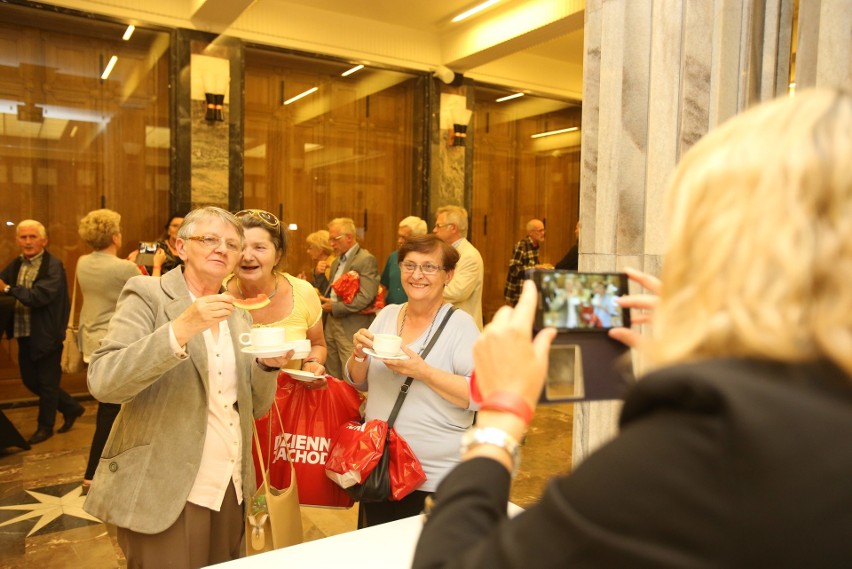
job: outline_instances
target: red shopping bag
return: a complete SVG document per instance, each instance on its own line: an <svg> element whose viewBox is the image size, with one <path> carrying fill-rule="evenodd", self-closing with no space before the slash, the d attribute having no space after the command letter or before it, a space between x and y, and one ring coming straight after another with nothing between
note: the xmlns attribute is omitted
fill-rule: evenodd
<svg viewBox="0 0 852 569"><path fill-rule="evenodd" d="M334 439L332 448L325 466L326 476L342 488L348 488L356 484L362 483L377 465L382 455L387 439L387 422L382 420L374 419L362 424L354 421L347 423L340 427Z"/></svg>
<svg viewBox="0 0 852 569"><path fill-rule="evenodd" d="M394 427L390 429L389 448L390 455L389 466L392 500L400 500L421 486L427 478L420 462L404 438L398 435Z"/></svg>
<svg viewBox="0 0 852 569"><path fill-rule="evenodd" d="M280 488L289 486L290 470L284 455L285 450L282 442L286 441L297 477L300 504L330 507L350 507L354 502L342 489L327 478L324 473L332 437L341 425L351 420L360 420L361 395L341 380L327 377L327 387L309 389L304 382L294 379L283 370L279 377L275 401L280 413L282 424L278 425L278 416L272 419L273 446L271 450L272 458L268 459L270 484ZM264 441L270 421L268 414L256 422L259 436ZM255 456L256 473L258 462Z"/></svg>

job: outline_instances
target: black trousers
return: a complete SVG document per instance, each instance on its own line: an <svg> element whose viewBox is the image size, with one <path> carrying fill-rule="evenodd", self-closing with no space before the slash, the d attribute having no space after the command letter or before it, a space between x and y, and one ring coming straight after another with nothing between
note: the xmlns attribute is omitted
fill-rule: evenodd
<svg viewBox="0 0 852 569"><path fill-rule="evenodd" d="M121 404L105 403L99 403L98 407L96 423L96 428L91 445L87 468L84 477L85 480L92 480L98 465L113 424L121 408Z"/></svg>
<svg viewBox="0 0 852 569"><path fill-rule="evenodd" d="M358 530L420 514L423 510L426 498L432 493L423 491L414 491L399 501L367 502L359 502Z"/></svg>
<svg viewBox="0 0 852 569"><path fill-rule="evenodd" d="M38 426L53 430L57 410L65 414L73 413L82 406L60 387L61 375L61 363L62 346L37 359L31 358L31 339L27 337L17 338L19 349L19 365L23 383L27 388L39 398Z"/></svg>

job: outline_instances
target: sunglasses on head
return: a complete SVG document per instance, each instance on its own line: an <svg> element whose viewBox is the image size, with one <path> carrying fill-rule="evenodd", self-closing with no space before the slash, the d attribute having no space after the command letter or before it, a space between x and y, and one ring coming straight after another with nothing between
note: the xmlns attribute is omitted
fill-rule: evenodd
<svg viewBox="0 0 852 569"><path fill-rule="evenodd" d="M274 229L279 229L281 224L279 219L274 215L267 211L258 209L247 209L239 211L235 215L237 218L250 217L258 219L264 223L267 226Z"/></svg>

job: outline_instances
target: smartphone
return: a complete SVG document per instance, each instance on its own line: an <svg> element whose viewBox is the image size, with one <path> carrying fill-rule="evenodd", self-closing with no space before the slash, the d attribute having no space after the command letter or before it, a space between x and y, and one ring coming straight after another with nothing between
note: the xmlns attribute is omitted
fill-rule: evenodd
<svg viewBox="0 0 852 569"><path fill-rule="evenodd" d="M152 268L153 264L154 255L159 247L159 245L155 242L140 242L138 248L139 254L138 254L135 262L139 265Z"/></svg>
<svg viewBox="0 0 852 569"><path fill-rule="evenodd" d="M619 306L615 300L628 292L627 277L626 273L594 273L558 270L536 270L531 271L531 277L539 291L539 300L535 323L536 328L554 327L561 332L567 331L580 332L607 332L611 327L630 327L630 311Z"/></svg>

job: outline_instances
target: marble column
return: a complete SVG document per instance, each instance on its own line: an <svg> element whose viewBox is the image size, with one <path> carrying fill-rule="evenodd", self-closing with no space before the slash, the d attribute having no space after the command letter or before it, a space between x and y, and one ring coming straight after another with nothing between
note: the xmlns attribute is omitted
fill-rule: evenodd
<svg viewBox="0 0 852 569"><path fill-rule="evenodd" d="M582 138L580 269L586 271L612 271L632 267L659 275L665 247L663 209L664 187L679 158L711 128L759 101L786 94L790 75L790 50L793 0L715 0L711 1L657 0L586 0ZM575 404L572 454L574 466L615 434L620 402L598 402ZM848 78L849 41L842 50L825 48L842 36L836 20L845 21L847 41L849 18L840 18L833 12L842 1L820 0L816 76L843 74L835 70L844 67ZM642 362L634 353L634 368L641 374ZM802 40L811 41L812 34L805 34Z"/></svg>
<svg viewBox="0 0 852 569"><path fill-rule="evenodd" d="M433 78L434 114L431 121L430 146L431 157L427 197L424 201L426 210L422 216L431 227L435 220L434 215L436 208L447 205L459 205L471 212L473 125L471 117L473 106L473 85L469 81L457 86L444 84ZM451 135L454 125L463 120L468 127L464 138L456 141L458 145L453 145Z"/></svg>

